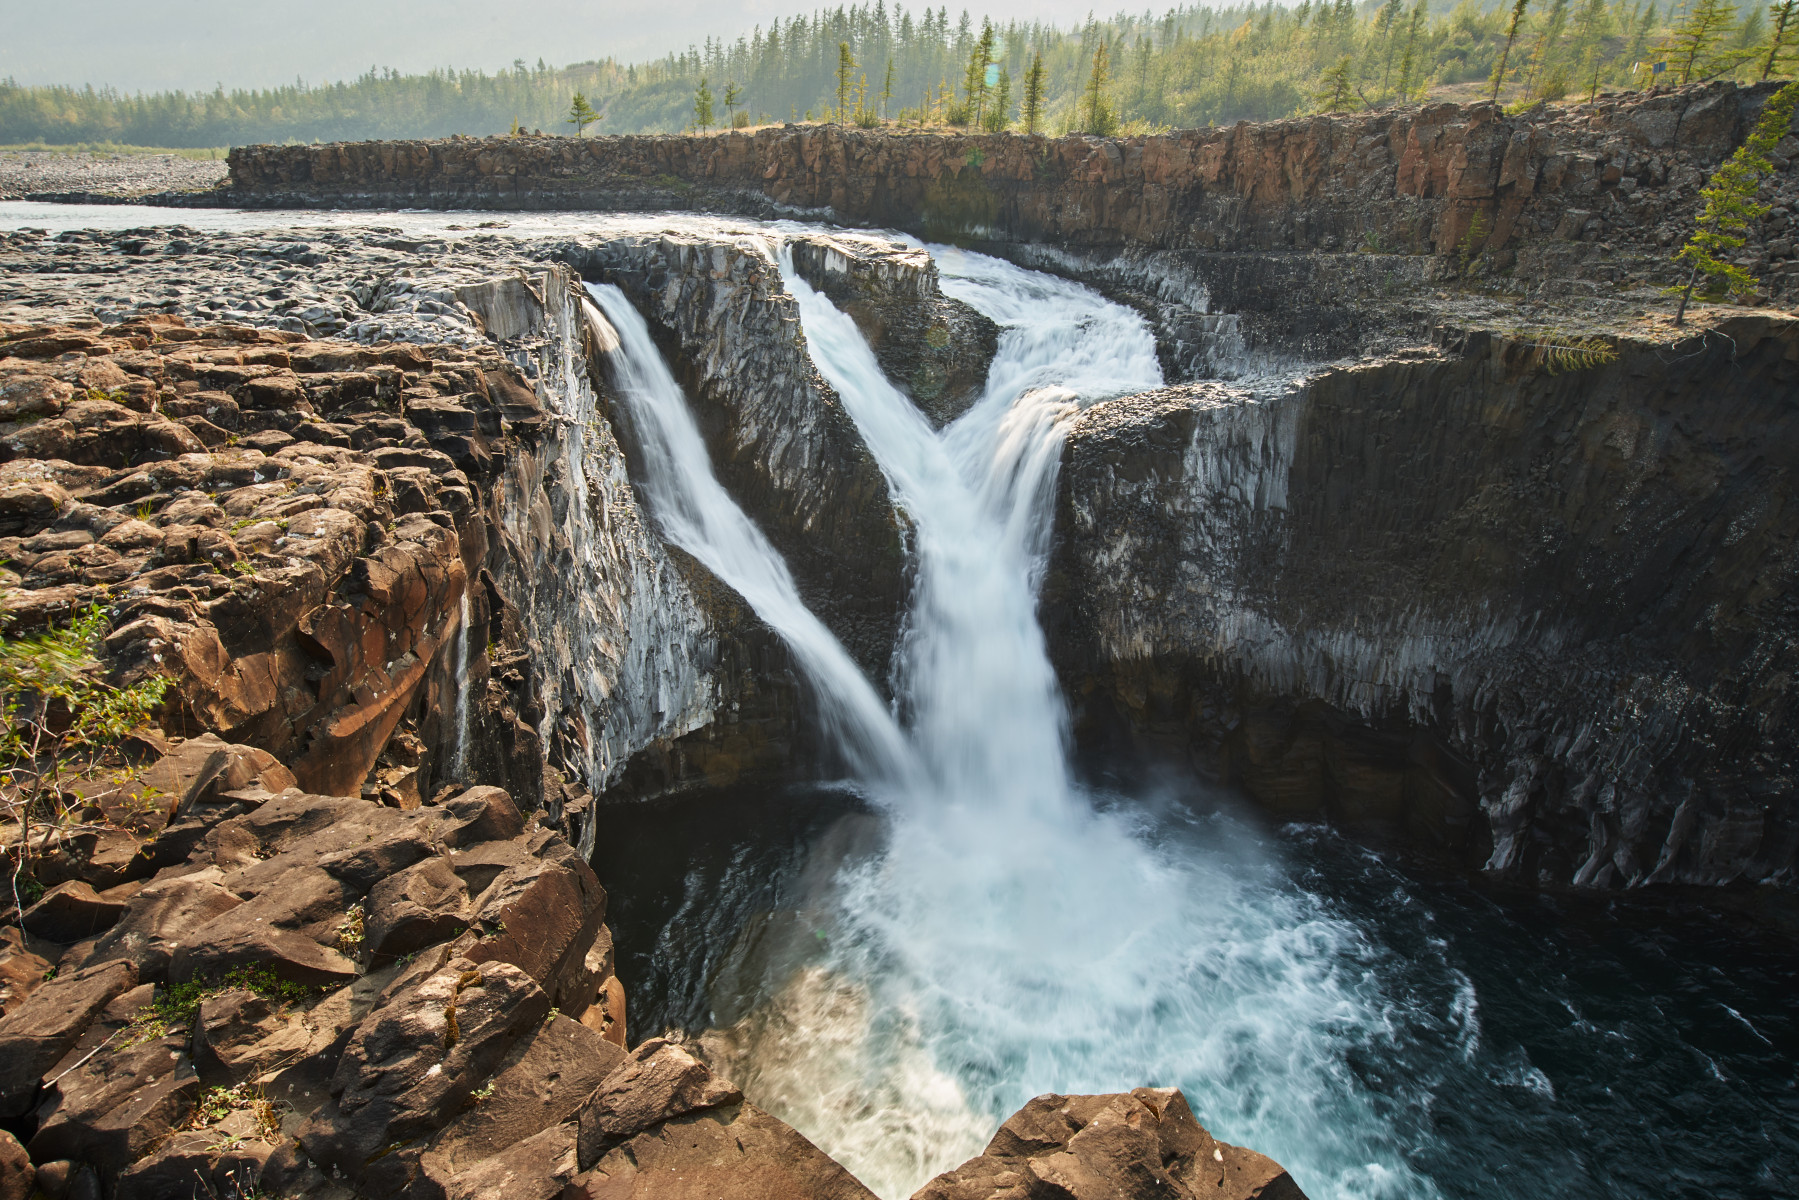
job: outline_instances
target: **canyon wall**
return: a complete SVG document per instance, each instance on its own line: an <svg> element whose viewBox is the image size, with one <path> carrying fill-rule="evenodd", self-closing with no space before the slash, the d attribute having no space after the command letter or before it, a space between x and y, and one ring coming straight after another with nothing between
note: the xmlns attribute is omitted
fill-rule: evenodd
<svg viewBox="0 0 1799 1200"><path fill-rule="evenodd" d="M1329 370L1264 393L1201 383L1099 404L1079 418L1064 449L1054 554L1045 590L1045 618L1084 746L1103 764L1132 758L1235 783L1278 818L1316 820L1430 846L1469 866L1551 884L1791 882L1799 839L1792 684L1799 633L1794 463L1799 461L1799 322L1754 315L1669 345L1621 342L1616 362L1586 367L1545 360L1541 346L1479 332L1401 356Z"/></svg>
<svg viewBox="0 0 1799 1200"><path fill-rule="evenodd" d="M1691 229L1704 177L1743 137L1774 86L1719 83L1671 92L1608 94L1587 105L1545 106L1509 116L1491 104L1440 104L1124 138L912 134L822 126L789 126L697 137L495 138L234 149L225 201L250 206L641 210L688 209L829 219L973 245L1185 309L1166 336L1210 313L1246 314L1253 334L1290 352L1337 354L1358 346L1372 325L1418 333L1428 327L1394 297L1446 275L1503 273L1510 289L1597 298L1669 274L1665 251ZM1781 142L1770 196L1777 210L1753 232L1743 257L1782 295L1794 270L1787 169L1799 152L1799 137ZM1205 371L1204 354L1171 353L1184 378Z"/></svg>

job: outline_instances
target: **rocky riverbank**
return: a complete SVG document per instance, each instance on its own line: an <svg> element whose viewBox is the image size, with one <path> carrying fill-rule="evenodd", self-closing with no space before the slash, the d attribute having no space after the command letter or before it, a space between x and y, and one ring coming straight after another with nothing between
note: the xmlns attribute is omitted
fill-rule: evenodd
<svg viewBox="0 0 1799 1200"><path fill-rule="evenodd" d="M174 154L137 154L27 150L23 151L0 151L0 200L34 200L44 202L131 203L167 202L185 194L213 192L228 180L227 159L196 159Z"/></svg>

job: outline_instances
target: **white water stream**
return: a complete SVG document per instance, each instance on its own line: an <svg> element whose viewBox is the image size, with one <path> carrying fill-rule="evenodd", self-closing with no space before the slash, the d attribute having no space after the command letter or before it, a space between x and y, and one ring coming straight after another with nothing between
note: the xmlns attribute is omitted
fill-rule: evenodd
<svg viewBox="0 0 1799 1200"><path fill-rule="evenodd" d="M1389 1017L1372 950L1356 931L1224 828L1158 818L1146 805L1105 803L1074 785L1067 766L1066 716L1034 610L1062 437L1082 406L1161 384L1152 338L1139 317L1083 288L982 257L938 249L945 290L1001 323L1003 334L984 397L953 425L936 432L883 375L853 323L782 263L816 364L839 394L916 528L916 587L895 670L903 731L822 624L805 609L780 558L714 479L692 415L638 316L614 288L589 289L623 342L613 364L645 457L645 491L668 536L725 579L786 639L815 686L828 734L842 739L863 788L886 814L880 849L827 871L793 945L759 951L765 1003L710 1044L751 1098L792 1123L891 1200L980 1151L997 1123L1035 1094L1180 1085L1214 1132L1276 1156L1315 1198L1429 1194L1344 1062L1356 1045L1381 1038Z"/></svg>

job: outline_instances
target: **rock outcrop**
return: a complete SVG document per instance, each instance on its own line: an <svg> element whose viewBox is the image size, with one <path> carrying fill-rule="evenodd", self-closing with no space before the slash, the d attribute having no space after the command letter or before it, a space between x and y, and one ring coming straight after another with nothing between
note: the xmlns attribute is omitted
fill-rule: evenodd
<svg viewBox="0 0 1799 1200"><path fill-rule="evenodd" d="M1592 104L1542 105L1512 116L1493 105L1445 103L1127 138L913 135L821 125L693 137L503 138L235 148L223 203L275 206L634 210L698 209L761 216L810 215L970 244L1177 308L1163 334L1167 358L1186 372L1217 370L1206 315L1241 315L1250 343L1334 355L1358 347L1370 332L1423 334L1429 305L1404 296L1443 275L1502 273L1514 291L1608 300L1621 285L1672 279L1665 249L1690 232L1705 175L1741 140L1774 86L1719 83L1665 92L1600 95ZM1745 255L1783 295L1799 272L1790 227L1799 136L1782 141L1771 216L1753 231Z"/></svg>
<svg viewBox="0 0 1799 1200"><path fill-rule="evenodd" d="M1082 415L1066 443L1044 616L1085 744L1113 764L1120 749L1238 785L1281 819L1325 819L1383 837L1432 845L1456 860L1510 877L1561 885L1791 883L1799 846L1791 686L1796 642L1793 509L1799 323L1763 315L1727 321L1669 346L1620 339L1613 363L1557 366L1543 344L1476 332L1400 357L1325 371L1270 393L1197 385L1102 403Z"/></svg>

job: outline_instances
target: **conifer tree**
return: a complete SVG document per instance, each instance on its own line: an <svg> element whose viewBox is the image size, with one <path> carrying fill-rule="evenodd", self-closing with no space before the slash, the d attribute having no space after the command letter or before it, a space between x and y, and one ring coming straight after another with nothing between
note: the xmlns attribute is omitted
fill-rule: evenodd
<svg viewBox="0 0 1799 1200"><path fill-rule="evenodd" d="M999 72L990 108L986 115L985 128L990 132L1003 132L1007 123L1007 114L1010 102L1010 81L1008 71L1002 66Z"/></svg>
<svg viewBox="0 0 1799 1200"><path fill-rule="evenodd" d="M1038 133L1041 124L1045 94L1046 76L1041 50L1034 51L1031 67L1027 71L1021 117L1027 134ZM1799 0L1792 1L1799 4Z"/></svg>
<svg viewBox="0 0 1799 1200"><path fill-rule="evenodd" d="M1491 79L1492 89L1491 100L1496 103L1506 74L1508 60L1528 4L1530 0L1515 0L1507 27L1505 45Z"/></svg>
<svg viewBox="0 0 1799 1200"><path fill-rule="evenodd" d="M883 89L880 94L881 110L880 114L883 120L887 118L890 99L892 94L894 78L894 62L891 56L888 57ZM1793 0L1794 2L1799 4L1799 0Z"/></svg>
<svg viewBox="0 0 1799 1200"><path fill-rule="evenodd" d="M728 81L724 91L722 100L727 114L726 127L735 127L735 109L741 105L742 93L740 87L733 81Z"/></svg>
<svg viewBox="0 0 1799 1200"><path fill-rule="evenodd" d="M701 76L694 103L695 125L703 133L714 124L713 100L706 77Z"/></svg>
<svg viewBox="0 0 1799 1200"><path fill-rule="evenodd" d="M977 128L981 127L987 97L986 70L993 61L995 34L990 20L984 19L981 33L970 53L965 74L964 99L969 119Z"/></svg>
<svg viewBox="0 0 1799 1200"><path fill-rule="evenodd" d="M593 109L583 93L578 92L574 94L566 123L576 126L576 137L582 137L587 126L598 121L601 117ZM513 126L515 133L519 129L515 118Z"/></svg>
<svg viewBox="0 0 1799 1200"><path fill-rule="evenodd" d="M1420 37L1428 14L1428 0L1417 0L1411 15L1404 51L1402 55L1398 94L1401 101L1410 100L1413 85ZM1603 0L1594 0L1602 4Z"/></svg>
<svg viewBox="0 0 1799 1200"><path fill-rule="evenodd" d="M1591 103L1597 93L1608 14L1605 0L1584 0L1575 20L1574 51L1580 58L1581 77L1586 84L1587 102ZM1792 0L1796 5L1799 0Z"/></svg>
<svg viewBox="0 0 1799 1200"><path fill-rule="evenodd" d="M843 40L839 45L838 64L836 72L837 124L847 124L849 101L856 65L849 43Z"/></svg>
<svg viewBox="0 0 1799 1200"><path fill-rule="evenodd" d="M1669 58L1670 70L1678 74L1678 84L1685 85L1696 77L1704 79L1734 65L1734 61L1720 61L1719 46L1733 25L1735 11L1728 0L1694 0L1692 6L1676 25L1663 46Z"/></svg>
<svg viewBox="0 0 1799 1200"><path fill-rule="evenodd" d="M1355 96L1351 78L1351 56L1345 55L1321 77L1321 85L1314 97L1321 112L1350 112L1355 106Z"/></svg>
<svg viewBox="0 0 1799 1200"><path fill-rule="evenodd" d="M1701 192L1706 204L1693 235L1674 258L1690 267L1689 279L1682 290L1675 325L1683 324L1688 301L1701 277L1720 291L1741 295L1753 291L1756 281L1745 269L1723 257L1743 246L1749 223L1762 217L1770 207L1756 200L1762 178L1774 169L1769 153L1787 132L1799 101L1799 81L1787 84L1769 100L1746 142L1721 166Z"/></svg>
<svg viewBox="0 0 1799 1200"><path fill-rule="evenodd" d="M1110 79L1110 57L1107 43L1102 33L1095 50L1090 73L1082 102L1082 117L1086 132L1099 136L1109 136L1116 131L1117 119L1110 102L1108 91Z"/></svg>
<svg viewBox="0 0 1799 1200"><path fill-rule="evenodd" d="M1795 39L1799 37L1799 23L1792 18L1799 15L1799 0L1784 0L1769 7L1773 21L1773 26L1768 47L1768 53L1759 78L1766 80L1778 71L1783 73Z"/></svg>

